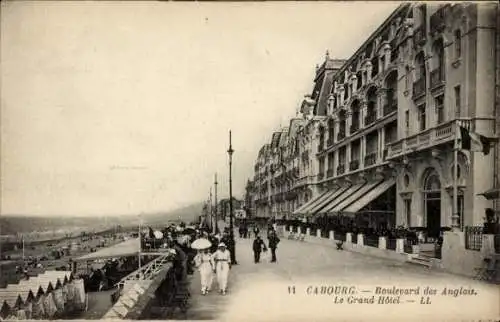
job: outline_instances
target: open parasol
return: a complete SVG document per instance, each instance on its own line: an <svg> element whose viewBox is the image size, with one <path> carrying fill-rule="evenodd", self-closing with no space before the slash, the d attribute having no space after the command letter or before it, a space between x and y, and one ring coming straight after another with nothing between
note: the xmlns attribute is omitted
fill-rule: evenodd
<svg viewBox="0 0 500 322"><path fill-rule="evenodd" d="M191 244L191 248L196 249L205 249L211 247L212 244L211 243L208 239L202 238L196 240Z"/></svg>

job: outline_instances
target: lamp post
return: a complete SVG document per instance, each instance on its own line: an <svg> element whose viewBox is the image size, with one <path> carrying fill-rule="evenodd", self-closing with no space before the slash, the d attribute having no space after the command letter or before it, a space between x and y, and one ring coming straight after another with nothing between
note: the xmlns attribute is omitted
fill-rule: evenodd
<svg viewBox="0 0 500 322"><path fill-rule="evenodd" d="M238 264L237 263L236 259L235 244L234 234L233 219L233 205L232 200L233 202L232 191L232 156L234 152L232 148L231 133L231 129L229 132L229 149L227 150L229 157L229 201L230 221L229 226L230 230L231 248L230 246L231 260L234 265Z"/></svg>
<svg viewBox="0 0 500 322"><path fill-rule="evenodd" d="M215 173L214 181L215 191L214 199L215 203L215 207L214 211L215 215L215 225L214 234L216 234L218 230L218 223L217 202L217 184L218 186L217 177L217 173Z"/></svg>

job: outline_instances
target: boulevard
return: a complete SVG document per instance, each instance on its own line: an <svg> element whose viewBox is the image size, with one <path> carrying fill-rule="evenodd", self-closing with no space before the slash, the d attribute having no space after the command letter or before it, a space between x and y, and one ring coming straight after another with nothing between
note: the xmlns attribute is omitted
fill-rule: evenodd
<svg viewBox="0 0 500 322"><path fill-rule="evenodd" d="M286 320L291 321L309 319L314 320L353 319L387 320L387 314L394 318L421 320L427 318L476 318L480 316L494 316L498 313L492 312L499 300L498 286L482 283L468 278L428 269L420 266L383 259L346 251L339 251L332 247L291 240L282 237L278 249L278 263L271 263L267 253L261 263L254 264L251 248L253 239L237 239L238 264L231 269L229 280L228 294L223 296L213 291L206 296L202 296L199 291L199 276L197 272L191 277L191 292L192 296L186 316L179 314L176 319L198 320L203 319L232 320ZM453 310L445 309L453 304ZM217 288L214 280L213 289ZM465 289L474 291L468 293Z"/></svg>

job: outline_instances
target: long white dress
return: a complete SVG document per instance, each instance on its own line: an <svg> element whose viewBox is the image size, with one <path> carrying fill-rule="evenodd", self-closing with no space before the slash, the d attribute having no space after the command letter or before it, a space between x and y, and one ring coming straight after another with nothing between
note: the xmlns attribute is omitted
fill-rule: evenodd
<svg viewBox="0 0 500 322"><path fill-rule="evenodd" d="M227 288L228 277L229 273L229 268L231 263L231 259L230 252L227 250L224 251L218 250L211 256L215 265L218 284L221 292L225 292Z"/></svg>
<svg viewBox="0 0 500 322"><path fill-rule="evenodd" d="M199 253L194 257L195 264L200 273L201 285L201 289L202 293L210 291L213 281L213 272L212 255L208 254Z"/></svg>

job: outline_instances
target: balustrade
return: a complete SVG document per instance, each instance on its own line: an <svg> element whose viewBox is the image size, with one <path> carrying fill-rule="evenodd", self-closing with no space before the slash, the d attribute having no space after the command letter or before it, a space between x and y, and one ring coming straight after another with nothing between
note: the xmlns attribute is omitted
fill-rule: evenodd
<svg viewBox="0 0 500 322"><path fill-rule="evenodd" d="M413 98L415 99L425 94L426 90L425 85L425 78L423 77L413 83Z"/></svg>
<svg viewBox="0 0 500 322"><path fill-rule="evenodd" d="M373 152L368 154L367 154L364 159L364 163L365 167L373 165L376 163L377 153L378 152Z"/></svg>
<svg viewBox="0 0 500 322"><path fill-rule="evenodd" d="M430 76L430 88L433 89L442 85L444 85L445 78L444 75L442 68L436 68L435 70L431 71Z"/></svg>
<svg viewBox="0 0 500 322"><path fill-rule="evenodd" d="M349 170L352 171L357 170L359 167L359 160L352 160L349 164Z"/></svg>
<svg viewBox="0 0 500 322"><path fill-rule="evenodd" d="M329 147L333 145L334 144L334 140L332 135L331 138L330 136L327 140L327 147Z"/></svg>
<svg viewBox="0 0 500 322"><path fill-rule="evenodd" d="M393 112L397 111L397 102L398 101L394 100L393 101L386 103L383 108L383 115L385 116L390 114Z"/></svg>
<svg viewBox="0 0 500 322"><path fill-rule="evenodd" d="M341 164L337 166L337 175L341 175L345 173L345 164Z"/></svg>
<svg viewBox="0 0 500 322"><path fill-rule="evenodd" d="M413 150L420 149L434 146L454 139L454 121L450 121L450 122L442 124L434 128L429 129L417 134L396 142L388 144L389 149L388 156L389 158L400 154L408 149Z"/></svg>
<svg viewBox="0 0 500 322"><path fill-rule="evenodd" d="M365 117L365 125L367 125L371 124L375 122L376 118L377 117L376 112L368 112L366 116Z"/></svg>
<svg viewBox="0 0 500 322"><path fill-rule="evenodd" d="M350 127L350 133L352 134L359 130L359 125L356 121L356 123L353 123Z"/></svg>

